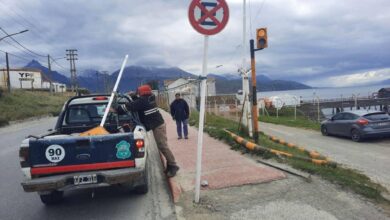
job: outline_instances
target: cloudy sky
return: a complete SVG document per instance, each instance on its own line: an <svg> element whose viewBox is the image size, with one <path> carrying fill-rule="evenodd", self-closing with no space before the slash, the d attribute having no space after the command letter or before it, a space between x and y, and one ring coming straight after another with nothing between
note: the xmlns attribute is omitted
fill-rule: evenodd
<svg viewBox="0 0 390 220"><path fill-rule="evenodd" d="M10 34L26 29L30 31L13 37L23 45L39 55L49 54L56 58L64 57L66 49L78 49L79 59L76 64L78 70L92 69L112 71L119 68L125 53L130 55L130 65L159 66L176 66L186 71L196 74L201 72L203 45L203 36L196 32L189 23L187 16L190 0L128 0L90 1L70 0L66 1L36 0L0 0L0 26ZM257 71L274 79L292 79L314 86L353 86L368 82L379 81L390 78L390 0L328 0L324 1L312 0L247 0L247 38L254 37L256 27L268 27L268 48L256 53ZM209 73L237 73L237 69L241 67L242 41L242 0L227 0L230 11L230 19L225 29L220 34L209 37ZM25 52L9 38L0 42L0 50L9 52L17 56L10 56L12 66L24 65L28 60L36 59L44 63L48 62L46 58ZM67 73L69 64L66 59L56 61L63 67L53 64L53 69ZM5 59L1 54L0 67L4 67ZM247 51L248 63L249 68L249 51ZM0 31L0 37L5 36Z"/></svg>

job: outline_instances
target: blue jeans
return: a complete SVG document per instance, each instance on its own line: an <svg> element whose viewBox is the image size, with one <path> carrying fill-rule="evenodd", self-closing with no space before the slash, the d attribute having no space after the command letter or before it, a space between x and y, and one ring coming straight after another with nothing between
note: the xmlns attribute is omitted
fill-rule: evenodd
<svg viewBox="0 0 390 220"><path fill-rule="evenodd" d="M176 120L177 130L178 137L182 137L182 126L183 128L184 136L187 137L188 135L188 119L184 119L186 120Z"/></svg>

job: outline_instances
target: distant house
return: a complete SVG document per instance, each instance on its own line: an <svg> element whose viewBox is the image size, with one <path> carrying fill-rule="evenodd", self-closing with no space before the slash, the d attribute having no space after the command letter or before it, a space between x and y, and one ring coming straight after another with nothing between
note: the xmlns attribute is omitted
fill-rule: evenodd
<svg viewBox="0 0 390 220"><path fill-rule="evenodd" d="M378 92L378 96L376 97L381 98L390 98L390 88L381 88Z"/></svg>
<svg viewBox="0 0 390 220"><path fill-rule="evenodd" d="M168 100L170 104L175 98L175 93L180 93L182 97L186 100L190 107L195 108L196 106L196 99L199 95L199 89L200 85L198 79L190 78L178 78L180 79L172 80L165 80L164 83L165 88L168 92ZM206 96L216 96L215 80L214 78L209 78L207 79Z"/></svg>
<svg viewBox="0 0 390 220"><path fill-rule="evenodd" d="M9 72L9 79L8 78L7 70L5 69L1 69L0 74L0 86L4 88L8 87L7 81L8 83L8 79L10 83L11 88L18 89L41 89L42 87L42 74L40 70L39 69L25 68L22 68L18 69L10 69Z"/></svg>
<svg viewBox="0 0 390 220"><path fill-rule="evenodd" d="M51 85L54 92L66 92L66 85L52 81L44 74L43 74L41 70L33 68L19 68L17 69L10 69L9 74L9 79L11 88L16 89L49 89ZM8 75L6 69L0 69L0 87L4 88L8 88Z"/></svg>

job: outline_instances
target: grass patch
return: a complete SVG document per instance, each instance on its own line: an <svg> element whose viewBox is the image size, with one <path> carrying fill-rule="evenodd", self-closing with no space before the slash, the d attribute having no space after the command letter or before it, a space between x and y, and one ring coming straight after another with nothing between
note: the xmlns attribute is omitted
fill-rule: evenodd
<svg viewBox="0 0 390 220"><path fill-rule="evenodd" d="M278 113L278 119L276 116L276 109L271 109L267 110L269 114L270 115L260 115L258 119L259 121L269 123L284 125L292 127L295 127L309 129L313 130L320 131L320 123L316 121L311 120L307 118L301 113L297 110L297 116L295 120L294 113L294 108L282 108Z"/></svg>
<svg viewBox="0 0 390 220"><path fill-rule="evenodd" d="M339 166L335 167L324 165L316 165L312 163L292 158L281 158L273 154L269 153L249 152L251 153L255 153L260 156L267 159L274 158L279 162L286 163L297 169L319 176L346 189L350 190L356 193L378 202L383 202L390 203L382 197L381 192L387 190L379 184L373 182L366 176L357 171ZM238 127L237 122L212 114L207 114L205 122L205 130L210 136L224 141L233 147L232 149L248 152L248 150L238 145L227 133L222 130L225 128L236 133L245 138L248 139L247 132L243 131L237 132ZM263 147L275 149L291 153L295 155L307 157L306 153L300 151L271 141L264 134L260 133L259 140ZM198 120L199 116L196 111L192 111L190 119L190 125L198 126Z"/></svg>
<svg viewBox="0 0 390 220"><path fill-rule="evenodd" d="M61 94L51 95L47 92L35 92L19 90L14 90L11 94L7 93L3 93L0 99L0 127L3 126L8 125L10 121L20 120L32 117L47 115L51 115L56 116L60 113L62 107L67 99L69 99L69 96Z"/></svg>

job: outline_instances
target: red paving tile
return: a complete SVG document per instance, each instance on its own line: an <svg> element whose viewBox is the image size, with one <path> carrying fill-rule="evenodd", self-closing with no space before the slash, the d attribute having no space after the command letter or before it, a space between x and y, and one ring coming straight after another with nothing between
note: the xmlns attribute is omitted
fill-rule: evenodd
<svg viewBox="0 0 390 220"><path fill-rule="evenodd" d="M217 189L248 184L262 183L284 178L286 177L284 173L278 170L259 164L235 151L231 150L228 145L209 136L204 134L203 142L204 140L202 159L202 180L207 180L209 185L207 189ZM167 126L168 143L170 148L175 156L180 169L179 174L173 179L185 190L189 190L194 189L197 145L197 131L194 127L189 127L189 140L183 139L177 141L176 124L166 112L162 112Z"/></svg>

